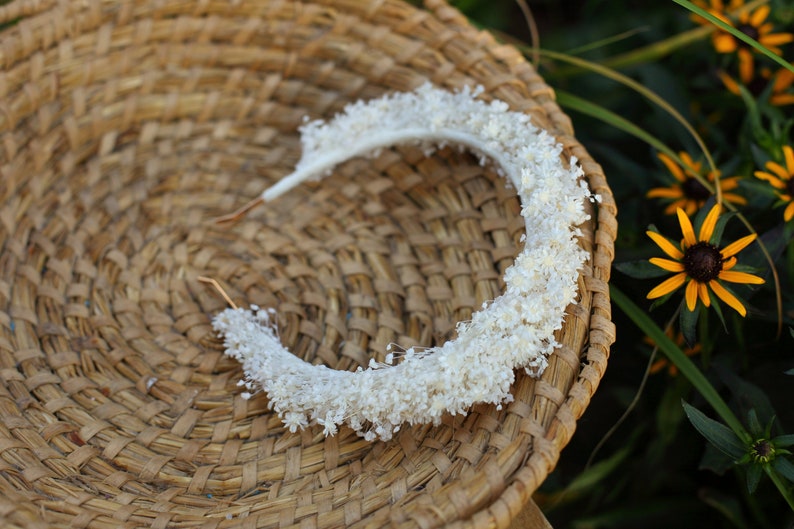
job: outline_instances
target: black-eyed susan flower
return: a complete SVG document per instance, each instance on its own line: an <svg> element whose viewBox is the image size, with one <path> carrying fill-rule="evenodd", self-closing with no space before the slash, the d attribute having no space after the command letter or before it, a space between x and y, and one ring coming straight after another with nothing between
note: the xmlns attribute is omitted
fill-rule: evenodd
<svg viewBox="0 0 794 529"><path fill-rule="evenodd" d="M682 332L673 333L672 328L668 328L665 333L684 353L687 356L693 356L701 352L702 348L701 344L697 343L690 347L686 345L686 341ZM653 362L649 369L650 374L655 374L660 372L666 368L669 375L675 377L678 373L678 368L666 358L661 358ZM651 346L657 346L654 340L649 337L645 337L644 342Z"/></svg>
<svg viewBox="0 0 794 529"><path fill-rule="evenodd" d="M755 234L748 235L720 249L717 241L713 240L721 206L715 205L709 212L704 220L696 237L691 221L684 211L680 208L676 210L683 237L678 247L659 233L647 231L648 236L672 259L660 258L651 258L650 263L675 274L651 290L647 295L647 299L656 299L671 293L685 285L685 300L688 311L694 311L699 300L708 308L711 304L710 291L744 317L747 310L736 296L723 286L722 282L750 284L764 284L764 279L748 273L732 270L737 262L735 255L757 238Z"/></svg>
<svg viewBox="0 0 794 529"><path fill-rule="evenodd" d="M739 205L746 205L746 200L741 196L730 192L738 188L739 176L720 178L721 172L705 170L702 162L693 160L687 152L680 152L679 157L683 163L683 167L677 163L670 157L663 153L658 154L659 158L676 180L671 186L655 188L648 191L647 197L672 200L665 210L665 214L674 214L677 208L682 208L687 215L691 215L701 208L712 194L695 176L699 176L712 183L719 179L719 183L723 192L723 200Z"/></svg>
<svg viewBox="0 0 794 529"><path fill-rule="evenodd" d="M740 11L735 22L729 18L727 11L732 11L739 8L744 4L743 0L732 0L727 9L723 2L712 0L707 7L704 2L698 2L701 6L708 10L711 14L755 40L777 55L782 55L781 45L794 41L794 34L785 32L773 33L774 25L767 20L771 11L770 5L763 5L751 11L747 10ZM754 67L754 61L752 53L755 49L726 31L718 30L712 34L712 42L717 52L727 54L736 52L739 62L740 78L752 78ZM696 22L706 25L711 23L699 17Z"/></svg>
<svg viewBox="0 0 794 529"><path fill-rule="evenodd" d="M773 161L767 162L765 166L768 171L755 171L754 174L757 178L768 182L775 190L777 195L782 202L787 203L784 213L784 220L788 222L794 217L794 149L787 145L782 148L785 166Z"/></svg>
<svg viewBox="0 0 794 529"><path fill-rule="evenodd" d="M769 68L763 68L758 75L752 75L748 78L743 78L740 72L740 79L736 80L722 70L718 74L724 85L731 93L740 96L740 83L746 87L752 96L759 96L767 90L770 84L771 85L768 102L774 106L782 106L794 104L794 93L791 89L794 84L794 72L782 67L774 73Z"/></svg>

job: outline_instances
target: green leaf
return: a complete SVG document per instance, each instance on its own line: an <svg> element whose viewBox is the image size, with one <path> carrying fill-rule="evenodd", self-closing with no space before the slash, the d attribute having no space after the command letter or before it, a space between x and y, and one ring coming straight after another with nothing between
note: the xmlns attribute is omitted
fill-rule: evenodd
<svg viewBox="0 0 794 529"><path fill-rule="evenodd" d="M714 195L711 195L696 213L694 218L691 219L694 231L697 237L701 227L707 215L715 203ZM722 216L720 214L720 219Z"/></svg>
<svg viewBox="0 0 794 529"><path fill-rule="evenodd" d="M790 446L794 446L794 434L788 434L784 435L778 436L771 440L776 448L785 448Z"/></svg>
<svg viewBox="0 0 794 529"><path fill-rule="evenodd" d="M672 273L657 266L652 264L647 260L640 260L614 264L614 268L632 278L641 279L656 278Z"/></svg>
<svg viewBox="0 0 794 529"><path fill-rule="evenodd" d="M794 375L794 368L784 371L784 374L789 375Z"/></svg>
<svg viewBox="0 0 794 529"><path fill-rule="evenodd" d="M756 425L751 424L749 429L755 437L767 437L763 424L770 423L776 415L775 409L766 393L759 387L741 378L731 368L717 364L715 369L719 377L731 391L741 414L746 414L750 419L750 413L755 414Z"/></svg>
<svg viewBox="0 0 794 529"><path fill-rule="evenodd" d="M727 455L736 460L740 459L746 452L746 448L743 444L731 429L721 423L710 418L697 409L683 401L682 402L685 412L692 425L711 443Z"/></svg>
<svg viewBox="0 0 794 529"><path fill-rule="evenodd" d="M729 220L737 214L734 212L723 212L719 217L715 226L714 231L710 240L714 244L719 245L726 225Z"/></svg>
<svg viewBox="0 0 794 529"><path fill-rule="evenodd" d="M663 445L668 446L672 444L675 440L683 420L684 414L680 406L675 405L685 396L691 391L691 387L687 381L679 377L675 379L675 383L668 386L662 395L656 406L656 426L658 433L658 439Z"/></svg>
<svg viewBox="0 0 794 529"><path fill-rule="evenodd" d="M751 433L758 435L763 431L763 427L759 419L755 408L751 408L748 413L748 426Z"/></svg>
<svg viewBox="0 0 794 529"><path fill-rule="evenodd" d="M709 290L708 294L711 301L711 307L713 311L717 316L722 325L724 330L726 334L730 334L728 328L721 306L719 298L710 290Z"/></svg>
<svg viewBox="0 0 794 529"><path fill-rule="evenodd" d="M737 463L737 461L728 456L711 444L707 443L702 457L697 469L710 471L717 475L721 476L733 468Z"/></svg>
<svg viewBox="0 0 794 529"><path fill-rule="evenodd" d="M633 446L626 446L613 454L609 457L594 464L582 472L575 478L570 483L565 489L565 494L576 494L585 492L599 486L603 486L604 482L619 466L624 461L632 454Z"/></svg>
<svg viewBox="0 0 794 529"><path fill-rule="evenodd" d="M756 464L752 464L747 468L746 477L746 482L748 491L751 495L755 492L760 481L760 479L763 473L763 469L761 465Z"/></svg>
<svg viewBox="0 0 794 529"><path fill-rule="evenodd" d="M788 481L794 482L794 464L789 459L782 457L778 457L774 459L772 464L775 470Z"/></svg>
<svg viewBox="0 0 794 529"><path fill-rule="evenodd" d="M700 311L699 305L695 307L695 311L689 311L684 302L679 314L679 326L683 336L689 347L694 347L697 342L697 322Z"/></svg>

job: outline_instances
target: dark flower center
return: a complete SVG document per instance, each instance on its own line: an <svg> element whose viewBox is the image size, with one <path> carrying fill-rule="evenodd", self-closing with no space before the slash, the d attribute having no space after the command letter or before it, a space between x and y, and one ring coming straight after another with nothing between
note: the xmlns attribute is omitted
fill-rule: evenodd
<svg viewBox="0 0 794 529"><path fill-rule="evenodd" d="M794 196L794 175L792 175L792 177L787 180L786 183L786 191L789 196Z"/></svg>
<svg viewBox="0 0 794 529"><path fill-rule="evenodd" d="M696 179L692 177L687 177L681 185L682 191L686 197L699 202L705 201L711 194L708 189L704 186Z"/></svg>
<svg viewBox="0 0 794 529"><path fill-rule="evenodd" d="M685 250L683 259L683 263L686 274L697 282L706 283L717 278L722 270L723 260L721 253L717 247L705 241L700 241Z"/></svg>
<svg viewBox="0 0 794 529"><path fill-rule="evenodd" d="M774 456L775 451L773 446L767 439L759 439L754 442L751 447L751 453L754 460L760 463L768 463Z"/></svg>
<svg viewBox="0 0 794 529"><path fill-rule="evenodd" d="M756 40L760 37L760 33L758 29L754 26L750 24L739 24L737 27L738 30L743 33L755 40Z"/></svg>

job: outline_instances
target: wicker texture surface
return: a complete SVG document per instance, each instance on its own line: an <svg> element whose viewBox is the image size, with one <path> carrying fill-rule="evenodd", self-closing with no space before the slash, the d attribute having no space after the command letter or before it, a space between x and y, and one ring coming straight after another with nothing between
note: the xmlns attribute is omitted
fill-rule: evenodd
<svg viewBox="0 0 794 529"><path fill-rule="evenodd" d="M423 10L398 1L71 1L21 0L0 8L0 21L11 22L0 34L0 526L12 528L225 527L506 527L555 465L603 375L614 334L607 287L617 226L613 199L601 169L576 140L550 89L517 51L470 27L457 11L438 1ZM580 242L592 255L579 281L581 302L569 309L558 349L540 381L518 373L511 403L503 409L476 405L467 416L446 417L440 426L405 427L392 442L365 442L346 428L326 439L318 427L291 435L268 410L266 396L240 397L241 366L225 357L209 320L227 304L200 276L214 277L237 303L277 307L282 342L299 357L340 369L354 369L382 356L387 343L433 345L451 337L456 323L502 292L501 274L518 252L523 225L516 196L493 171L466 153L445 149L427 158L417 148L389 148L373 160L351 159L323 182L304 185L229 227L213 223L292 170L300 155L297 128L305 117L329 117L348 102L426 83L449 88L478 84L551 131L582 164L591 188L602 197Z"/></svg>

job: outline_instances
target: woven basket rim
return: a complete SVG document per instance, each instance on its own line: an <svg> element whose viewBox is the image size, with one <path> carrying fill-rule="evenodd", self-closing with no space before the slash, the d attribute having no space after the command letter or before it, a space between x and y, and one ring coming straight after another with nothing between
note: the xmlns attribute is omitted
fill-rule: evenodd
<svg viewBox="0 0 794 529"><path fill-rule="evenodd" d="M378 527L507 527L556 464L603 376L614 337L608 286L617 225L614 199L601 168L576 139L569 119L555 102L553 91L516 49L477 29L444 0L427 0L423 10L398 0L335 0L268 2L89 1L84 3L16 0L0 8L0 23L14 22L0 32L0 165L7 177L0 189L0 457L0 519L9 527ZM484 239L448 251L491 253L490 270L470 271L464 263L448 275L494 285L522 227L514 199L466 156L446 151L425 160L417 150L395 150L370 161L353 161L340 171L352 177L349 189L336 182L286 200L281 210L294 224L277 225L274 212L262 212L229 231L213 229L199 213L229 211L297 160L296 126L303 114L330 115L347 101L416 86L423 80L451 88L474 82L550 131L582 167L591 190L600 197L583 229L582 244L591 256L580 279L581 304L570 307L551 366L539 381L518 377L515 402L505 411L478 405L467 418L447 418L440 428L418 427L388 443L367 443L348 433L322 440L314 429L295 435L284 433L262 397L249 402L227 394L240 370L208 335L208 309L225 303L194 280L202 266L217 275L237 300L279 299L286 307L286 338L315 359L350 368L368 351L355 343L377 342L384 335L442 337L454 320L380 316L361 292L374 287L373 300L410 300L417 279L386 280L367 268L372 263L419 271L436 281L445 274L431 258L416 265L404 256L431 248L429 233L417 233L408 254L384 250L383 239L399 248L404 234L381 219L449 229L491 207ZM472 301L445 297L445 285L427 287L431 309L463 314ZM336 316L330 305L341 299L351 303L347 320ZM338 334L339 354L323 348L329 333ZM226 172L249 171L251 182L232 181ZM372 275L377 281L361 280L350 302L347 286ZM405 207L392 212L370 196ZM323 274L338 265L344 255L339 278ZM484 247L504 231L502 246ZM276 285L264 289L263 273ZM263 225L278 233L261 235Z"/></svg>

